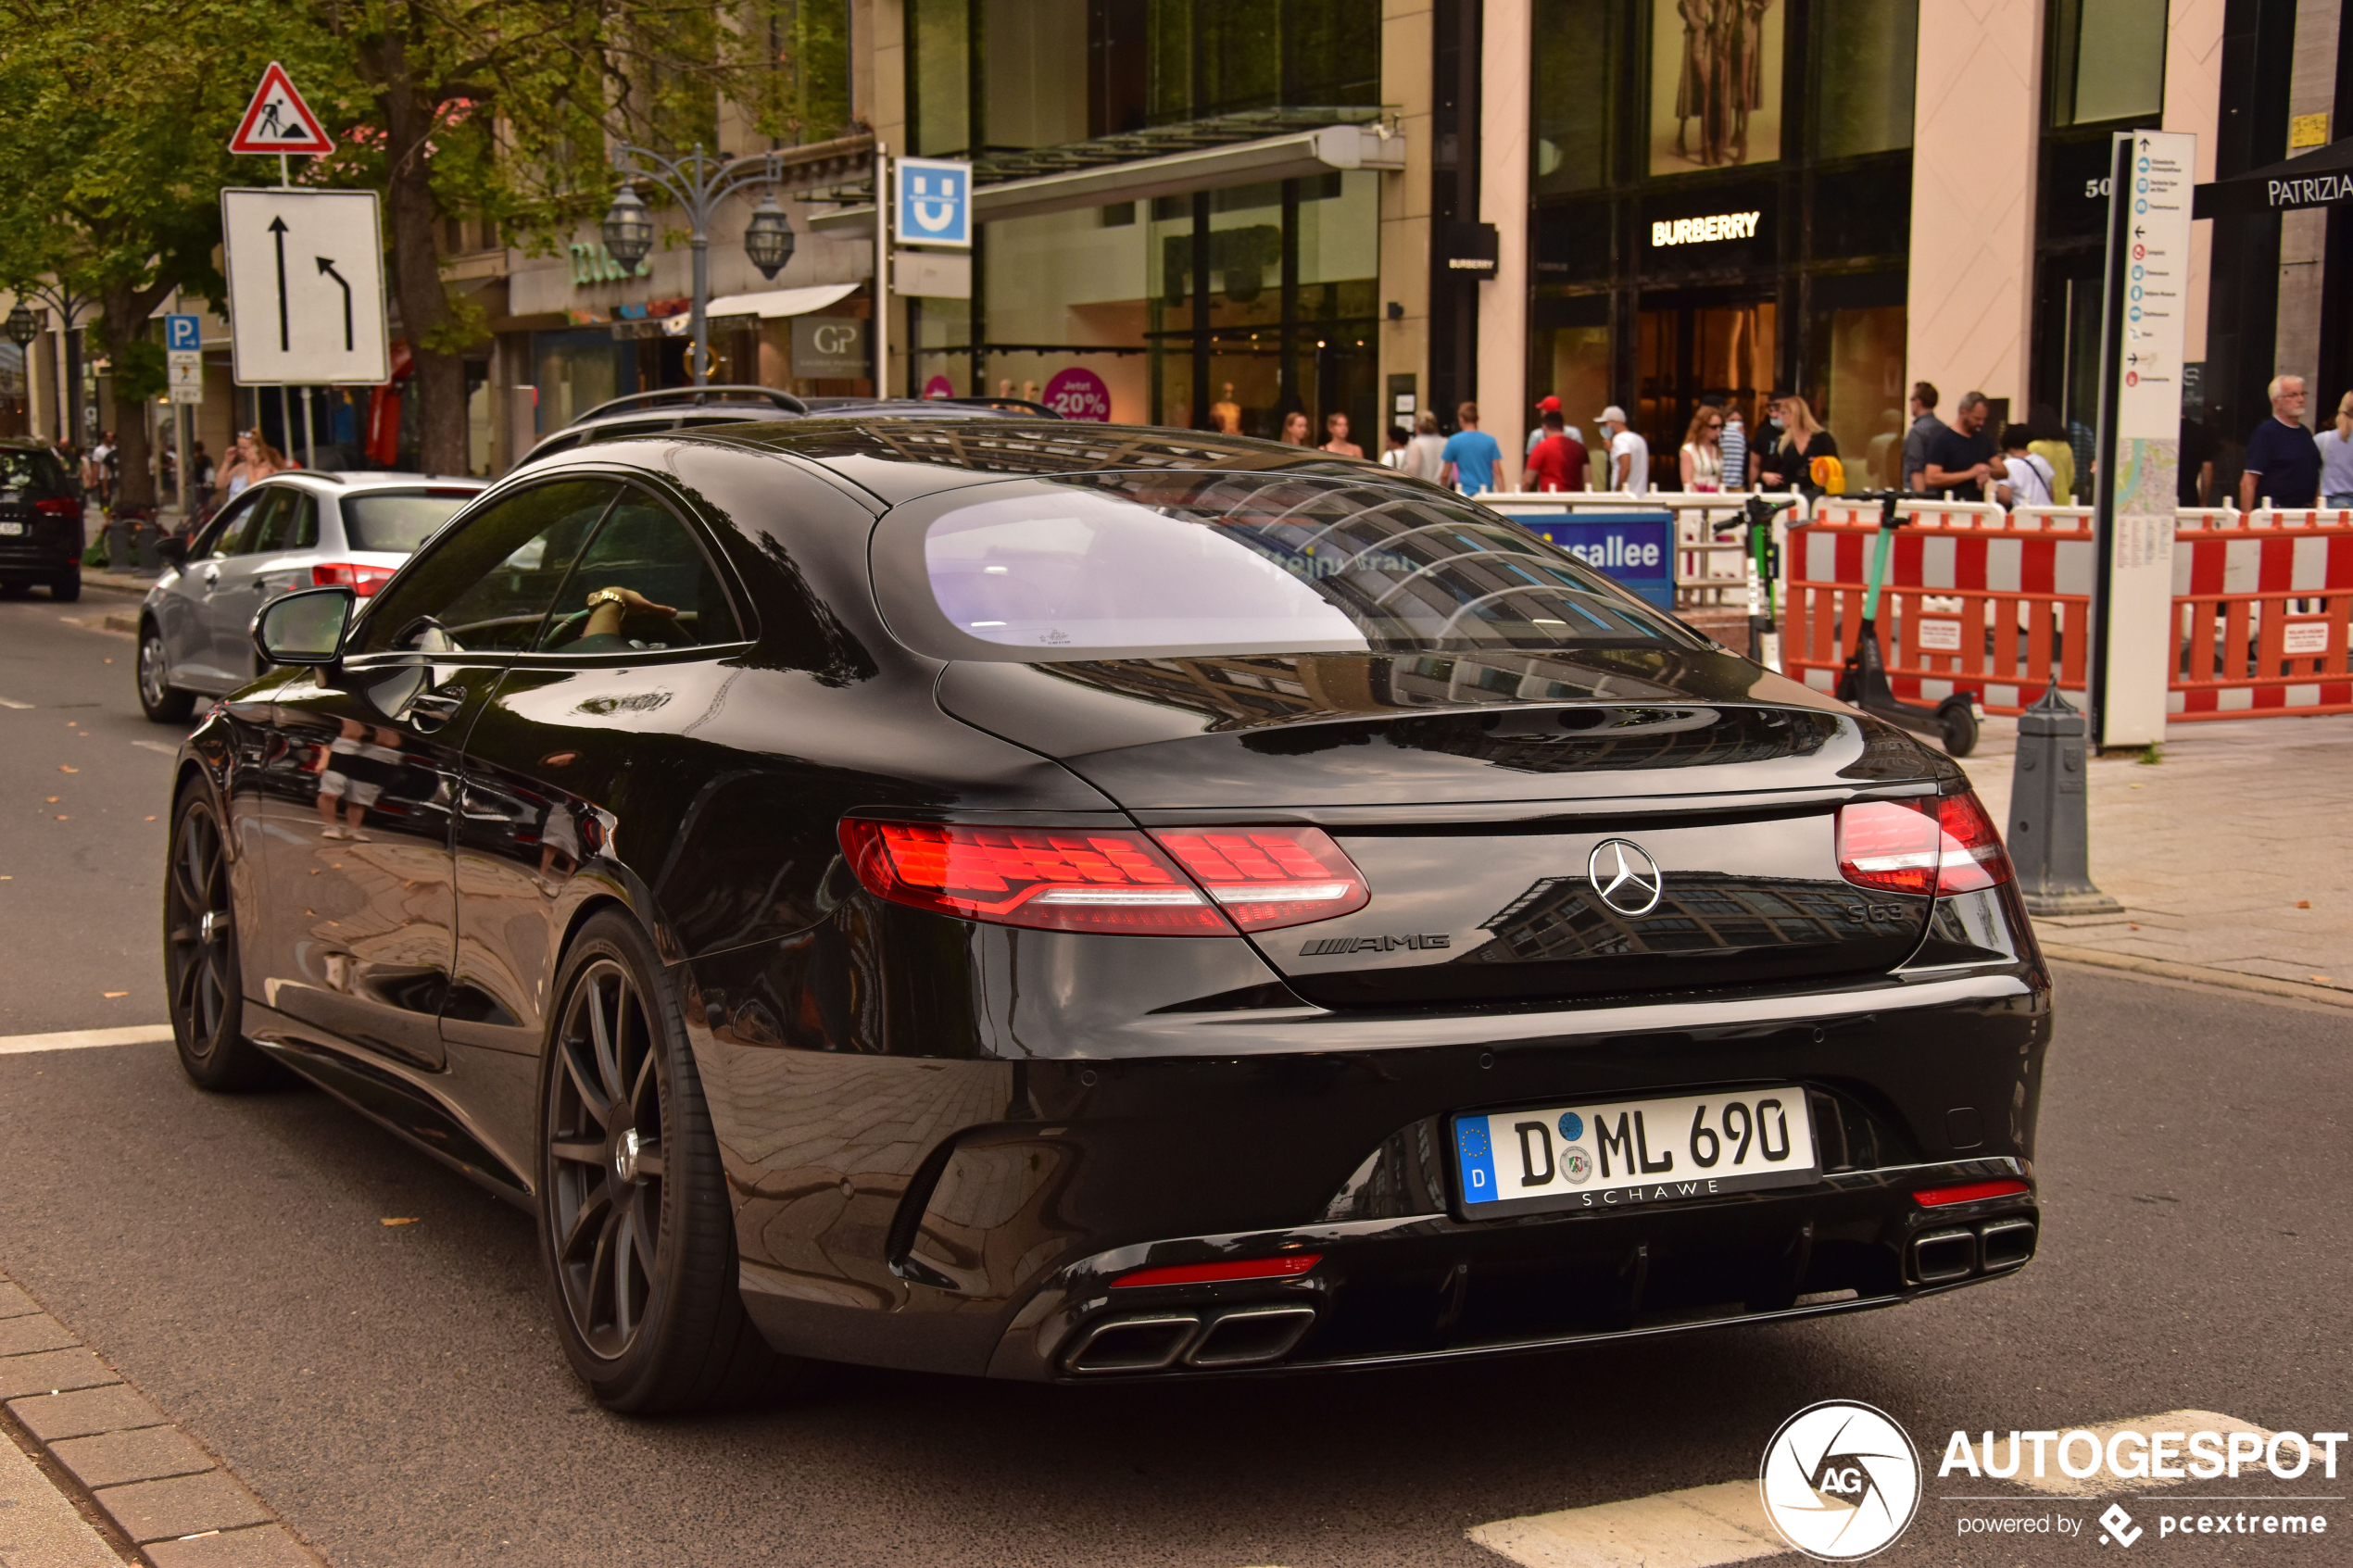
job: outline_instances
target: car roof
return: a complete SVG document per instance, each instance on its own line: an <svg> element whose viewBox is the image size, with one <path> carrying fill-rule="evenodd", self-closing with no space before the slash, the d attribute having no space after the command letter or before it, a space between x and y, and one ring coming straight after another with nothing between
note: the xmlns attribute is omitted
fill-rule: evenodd
<svg viewBox="0 0 2353 1568"><path fill-rule="evenodd" d="M734 425L666 433L661 438L787 455L823 465L890 504L973 483L1112 470L1282 471L1409 486L1416 483L1377 464L1252 438L1160 427L1114 425L1051 420L816 417L775 424ZM598 450L612 455L619 443L607 443Z"/></svg>
<svg viewBox="0 0 2353 1568"><path fill-rule="evenodd" d="M370 489L463 486L477 490L487 488L491 481L470 475L448 475L400 470L326 470L301 468L274 473L256 482L256 486L290 482L322 487L335 493L346 494Z"/></svg>

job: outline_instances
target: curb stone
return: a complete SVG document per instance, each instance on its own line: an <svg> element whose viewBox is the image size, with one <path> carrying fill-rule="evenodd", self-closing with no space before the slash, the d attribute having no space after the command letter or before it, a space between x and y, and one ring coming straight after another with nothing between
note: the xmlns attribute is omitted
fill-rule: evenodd
<svg viewBox="0 0 2353 1568"><path fill-rule="evenodd" d="M324 1568L324 1559L305 1545L229 1471L4 1273L0 1277L0 1435L15 1439L86 1512L109 1528L110 1545L128 1561L156 1568Z"/></svg>

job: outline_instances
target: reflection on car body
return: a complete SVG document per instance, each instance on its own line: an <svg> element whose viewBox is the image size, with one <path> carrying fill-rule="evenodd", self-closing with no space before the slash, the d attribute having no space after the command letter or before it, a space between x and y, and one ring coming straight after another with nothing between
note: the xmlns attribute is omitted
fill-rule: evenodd
<svg viewBox="0 0 2353 1568"><path fill-rule="evenodd" d="M1294 449L1192 433L901 418L774 421L600 443L517 474L419 556L356 617L337 653L243 687L192 738L175 822L175 866L200 867L216 824L233 875L174 874L172 930L233 933L234 952L173 938L175 998L233 962L238 999L226 1014L174 1001L188 1070L222 1087L285 1062L537 1214L560 1343L598 1398L635 1410L784 1385L812 1359L1059 1381L1408 1361L1902 1302L2007 1272L2032 1252L2035 1118L2051 993L1996 838L1957 767L1898 732L1729 653L1507 521L1435 488ZM1646 1161L1701 1162L1732 1102L1793 1141L1742 1182L1562 1208L1562 1175L1622 1161L1616 1107ZM1476 1132L1542 1111L1546 1166L1517 1172ZM1477 1183L1534 1183L1484 1207Z"/></svg>

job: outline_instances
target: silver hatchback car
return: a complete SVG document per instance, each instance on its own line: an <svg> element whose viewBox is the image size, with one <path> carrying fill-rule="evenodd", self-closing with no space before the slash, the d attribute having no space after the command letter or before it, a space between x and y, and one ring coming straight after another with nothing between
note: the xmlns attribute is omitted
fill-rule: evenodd
<svg viewBox="0 0 2353 1568"><path fill-rule="evenodd" d="M156 722L182 722L198 695L222 696L259 674L249 631L255 616L271 599L297 588L342 584L363 597L372 595L426 539L487 486L487 481L393 472L327 473L304 470L273 476L246 489L228 504L185 546L145 599L140 615L137 683L142 709Z"/></svg>

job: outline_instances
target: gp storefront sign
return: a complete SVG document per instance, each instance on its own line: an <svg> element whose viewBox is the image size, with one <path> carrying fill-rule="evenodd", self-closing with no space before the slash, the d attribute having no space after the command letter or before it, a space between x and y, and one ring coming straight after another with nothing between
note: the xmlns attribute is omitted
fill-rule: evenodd
<svg viewBox="0 0 2353 1568"><path fill-rule="evenodd" d="M1655 607L1671 612L1675 607L1673 521L1671 513L1643 511L1565 513L1521 511L1504 507L1504 513L1530 532L1568 551L1588 565L1620 583Z"/></svg>
<svg viewBox="0 0 2353 1568"><path fill-rule="evenodd" d="M792 318L792 373L795 377L835 379L864 378L869 374L867 334L868 324L864 320L835 317L802 316Z"/></svg>

